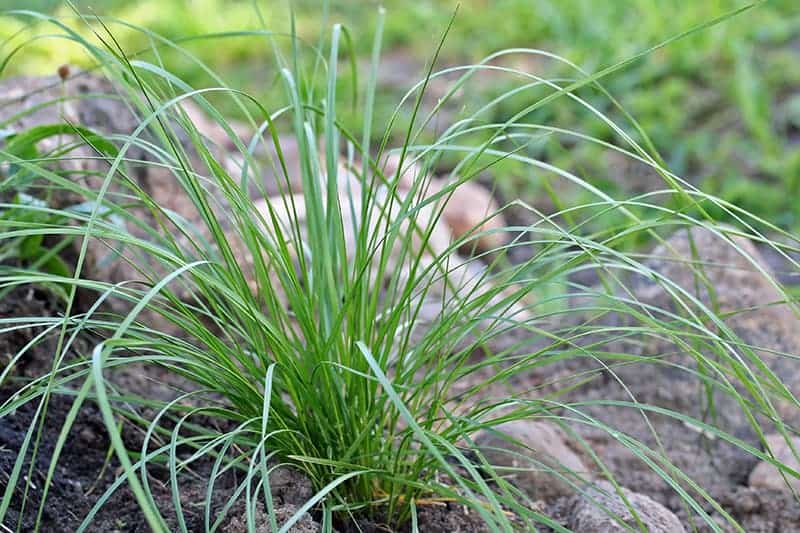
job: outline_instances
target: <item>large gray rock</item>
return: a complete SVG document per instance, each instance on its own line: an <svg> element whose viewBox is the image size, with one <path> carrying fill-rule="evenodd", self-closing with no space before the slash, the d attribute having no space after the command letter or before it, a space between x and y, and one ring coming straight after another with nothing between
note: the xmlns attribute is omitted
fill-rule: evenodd
<svg viewBox="0 0 800 533"><path fill-rule="evenodd" d="M720 228L719 234L711 229L697 227L679 231L653 250L646 264L672 283L660 286L648 281L638 286L635 295L642 301L664 309L677 310L677 299L664 288L673 284L695 297L705 306L725 318L725 323L739 334L745 342L761 349L766 358L775 359L769 352L776 351L796 354L800 352L800 324L794 310L785 303L787 297L777 286L769 266L752 242L745 238L730 235L726 228ZM689 303L688 297L678 293L678 298Z"/></svg>
<svg viewBox="0 0 800 533"><path fill-rule="evenodd" d="M752 421L768 433L773 423L749 405L743 405L728 391L734 388L741 397L749 400L751 382L727 369L737 359L757 374L759 365L766 364L795 396L800 392L796 359L791 356L800 354L800 323L778 287L771 282L770 273L751 241L734 236L732 242L708 228L677 231L641 259L655 274L637 277L617 296L642 303L636 313L609 313L593 324L599 335L611 330L607 344L593 336L583 342L597 342L585 357L573 357L542 377L563 387L569 375L584 378L595 372L594 380L563 395L563 402L582 402L581 411L616 431L588 424L578 429L621 484L649 496L679 514L684 523L700 520L664 478L632 452L629 438L666 457L674 467L687 474L714 499L722 502L735 487L748 485L748 476L759 461L752 454L696 423L632 405L633 398L640 403L698 419L757 448L761 443ZM784 421L794 426L799 420L800 410L792 400L778 401L777 389L765 388ZM725 340L724 344L711 342L698 335L698 323ZM659 323L651 335L641 316L647 312ZM735 335L729 337L709 318L715 314ZM678 294L697 317L679 321L676 316L688 316L687 310L674 297ZM602 355L606 352L637 356L633 361ZM717 381L706 387L702 376L710 376ZM706 316L692 297L711 311ZM669 325L670 336L657 330ZM609 405L609 401L626 402L626 406ZM725 346L724 358L718 355L719 346ZM719 385L727 380L731 389ZM688 489L693 498L702 497ZM728 227L717 231L730 232Z"/></svg>
<svg viewBox="0 0 800 533"><path fill-rule="evenodd" d="M576 532L607 533L627 532L632 529L637 532L641 529L640 522L648 533L684 533L685 529L676 516L662 505L647 496L622 488L624 499L617 493L615 487L607 481L602 481L589 488L584 496L576 496L568 526Z"/></svg>
<svg viewBox="0 0 800 533"><path fill-rule="evenodd" d="M679 230L651 252L644 264L655 272L661 281L655 282L652 277L637 277L634 281L632 294L658 321L675 321L675 316L690 316L689 321L703 324L708 332L676 322L671 335L652 335L620 348L646 356L657 356L671 365L652 366L647 382L641 380L639 365L620 370L619 376L630 385L640 401L657 404L699 417L709 414L711 407L701 397L705 392L697 374L686 370L697 370L717 380L723 379L713 368L719 361L721 369L729 369L735 361L763 379L768 379L760 366L764 363L797 399L800 394L800 371L793 356L800 354L800 321L773 277L768 265L751 241L742 237L730 236L730 228L709 229L699 228ZM714 394L717 423L726 430L743 437L750 423L737 399L717 389ZM800 408L795 400L773 397L773 402L785 422L800 424ZM726 370L726 378L747 398L741 378ZM686 350L690 346L694 347L708 359L701 364L696 353ZM724 344L704 339L703 335L723 338ZM733 335L728 334L715 320L720 320ZM715 350L724 350L724 358L718 355Z"/></svg>
<svg viewBox="0 0 800 533"><path fill-rule="evenodd" d="M534 500L549 500L576 493L572 485L581 486L590 475L590 471L581 456L581 450L572 444L566 432L559 427L548 422L532 420L516 420L496 426L493 431L483 431L475 437L475 444L488 462L497 468L497 474L505 477Z"/></svg>

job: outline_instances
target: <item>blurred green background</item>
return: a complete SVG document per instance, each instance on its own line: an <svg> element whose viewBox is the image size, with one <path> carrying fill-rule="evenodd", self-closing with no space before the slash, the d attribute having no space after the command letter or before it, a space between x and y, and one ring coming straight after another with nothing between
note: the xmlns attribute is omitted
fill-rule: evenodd
<svg viewBox="0 0 800 533"><path fill-rule="evenodd" d="M645 129L671 170L704 189L796 232L800 228L800 1L770 0L743 14L663 48L602 80L603 85ZM332 0L328 14L320 2L297 0L293 4L299 33L311 48L333 22L342 22L352 34L354 52L363 66L369 55L378 5L386 7L386 25L377 119L386 120L401 96L421 75L451 17L456 14L453 26L445 42L439 67L477 61L493 51L513 47L539 48L555 53L592 73L696 26L748 4L737 0L461 0L456 13L456 1L382 1ZM252 2L213 0L76 1L75 5L82 11L115 17L173 39L229 31L261 29ZM665 187L656 176L626 164L591 144L552 137L527 148L532 155L578 174L612 193L626 195ZM183 46L231 83L263 99L270 108L275 78L272 55L264 37L241 37L183 42ZM52 27L25 14L1 18L0 31L6 40L3 55L24 41L24 49L9 62L2 74L52 74L61 63L88 65L86 54L62 40L43 38L30 41L31 36L52 33ZM607 141L618 141L613 131L585 110L563 98L525 118L535 122L577 130ZM202 68L180 53L163 48L144 57L159 62L197 88L214 84ZM52 0L1 0L2 9L32 9L54 14L84 34L90 31L63 2ZM520 80L485 76L460 97L457 104L472 110ZM515 166L511 162L493 171L510 177L497 183L510 196L524 183L524 197L545 196L546 186L533 179L515 180ZM268 28L288 32L290 16L287 2L261 2L261 8ZM154 40L141 32L108 23L128 54L149 47ZM518 67L545 77L576 76L557 62L529 59ZM583 90L579 94L608 117L624 121L623 115L599 91ZM505 119L535 96L527 94L493 110L492 121Z"/></svg>

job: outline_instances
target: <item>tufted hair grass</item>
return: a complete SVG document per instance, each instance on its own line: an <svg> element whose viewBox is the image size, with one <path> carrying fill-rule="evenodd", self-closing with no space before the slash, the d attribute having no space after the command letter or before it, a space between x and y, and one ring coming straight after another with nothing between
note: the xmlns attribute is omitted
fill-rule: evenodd
<svg viewBox="0 0 800 533"><path fill-rule="evenodd" d="M246 502L248 529L254 530L258 506L264 506L274 531L278 531L269 484L275 464L290 464L310 478L316 492L279 531L288 531L309 509L318 514L324 529L366 515L390 525L417 527L419 505L452 500L476 512L492 531L510 531L542 524L563 531L472 446L474 435L512 419L538 418L563 425L592 425L621 443L659 474L706 527L723 530L707 511L712 508L738 531L735 520L667 456L589 414L587 407L624 406L645 421L654 413L676 418L778 466L788 478L799 474L714 424L635 400L563 402L559 395L496 394L520 376L575 357L596 359L616 379L616 364L660 364L646 357L609 351L606 341L637 336L670 339L697 361L699 382L734 399L762 439L768 420L789 437L775 404L798 401L713 309L669 279L660 278L627 244L639 236L657 242L673 227L706 227L720 236L745 235L786 254L797 249L795 238L733 206L703 193L667 170L637 123L615 124L576 93L589 86L602 93L601 79L675 39L591 75L574 68L574 80L552 80L492 63L503 51L478 64L436 71L436 49L425 78L412 87L382 131L372 121L381 38L380 22L365 83L339 62L348 58L348 32L338 25L315 46L300 41L292 32L251 31L215 37L248 37L271 48L284 101L260 102L216 79L217 87L194 89L158 62L161 48L183 51L180 45L133 26L153 41L153 49L140 55L118 48L113 32L123 21L79 16L96 34L96 42L84 38L63 21L27 11L22 15L49 22L61 38L80 43L136 110L141 124L131 135L106 135L69 124L14 132L0 152L4 164L21 170L3 183L4 191L68 190L86 200L83 210L18 200L2 204L2 242L11 257L44 238L80 243L77 261L68 267L2 266L0 289L39 283L62 293L65 310L58 317L17 317L0 320L4 332L24 326L39 332L32 343L57 338L52 371L25 384L0 407L0 417L11 416L22 404L36 405L36 413L0 500L0 523L4 523L15 494L28 506L25 458L38 453L48 404L56 394L74 398L47 473L47 488L78 412L89 401L99 405L121 473L82 522L83 531L118 487L128 483L153 531L187 530L181 495L181 477L199 459L214 459L203 509L206 530L218 530L236 501ZM527 210L536 222L504 228L510 242L484 257L489 266L458 260L457 250L483 236L479 229L441 249L431 239L452 190L505 159L518 161L537 176L569 182L593 195L594 201L544 214L519 200L502 208ZM663 189L625 200L613 199L587 180L526 155L525 145L558 135L606 147L655 170L664 180ZM467 89L476 71L518 78L521 85L455 122L429 142L426 127L456 91ZM119 390L107 376L130 363L163 366L197 385L168 403ZM98 187L88 187L50 164L67 152L37 153L37 141L68 133L106 163ZM532 110L554 104L581 106L594 112L619 141L614 144L552 125L523 122ZM190 201L197 219L190 223L134 185L133 166L165 170ZM103 241L135 259L140 278L117 283L94 279L85 265L90 243ZM242 162L237 175L220 162L213 147L179 107L183 101L195 102L230 138ZM682 312L670 316L636 300L625 282L634 273L664 287ZM165 464L177 523L169 524L151 491L147 469ZM484 119L502 101L541 88L549 90L503 124ZM285 193L260 210L246 189L266 171L274 172ZM243 142L213 103L225 98L241 109L257 133ZM293 178L278 133L288 128L299 149L301 195L289 194ZM213 506L214 483L227 471L240 471L239 485L221 511ZM427 194L431 172L443 155L457 160L450 183L436 194ZM432 110L421 99L430 81L455 76L447 92ZM120 426L132 423L144 428L142 449L126 449ZM389 149L396 118L405 113L412 117L401 147ZM599 329L588 317L614 312L629 320ZM343 129L341 117L356 110L364 116L361 132ZM81 334L100 339L90 352L70 357ZM529 467L549 469L582 492L585 480L541 463ZM707 213L709 205L740 222L737 227L719 226ZM591 269L600 273L601 285L583 286L572 275ZM617 485L611 470L586 446L597 471ZM535 249L530 259L516 264L507 259L514 249ZM30 345L21 349L0 376L3 386ZM417 169L409 193L399 193L405 169ZM157 226L136 216L131 206L146 207ZM75 304L78 291L95 295L86 309ZM381 164L389 152L400 162L392 174ZM500 349L497 342L521 331L521 341ZM780 244L761 233L765 226L791 243ZM538 50L513 50L518 53L568 61ZM127 302L126 313L109 312L108 302ZM274 161L258 157L265 144L275 150ZM196 422L202 416L221 421L217 428ZM144 405L157 410L149 421L139 414ZM132 159L133 148L147 153L147 162ZM570 303L577 294L589 302L577 308ZM36 178L38 185L20 182L23 175ZM47 495L37 505L40 520Z"/></svg>

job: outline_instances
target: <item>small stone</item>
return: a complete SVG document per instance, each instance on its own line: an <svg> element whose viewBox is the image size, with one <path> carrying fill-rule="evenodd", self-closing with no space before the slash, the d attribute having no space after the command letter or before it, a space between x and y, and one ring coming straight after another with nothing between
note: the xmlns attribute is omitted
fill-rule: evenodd
<svg viewBox="0 0 800 533"><path fill-rule="evenodd" d="M496 250L509 242L509 233L501 230L507 227L507 223L496 201L489 190L476 182L465 181L443 197L447 202L443 205L441 216L455 239L477 234L487 232L470 240L464 247L466 251L476 250L482 252ZM412 161L413 156L408 156L403 162L402 171L398 183L398 190L402 193L406 193L413 187L415 180L426 180L419 185L425 196L429 197L442 191L448 185L444 179L426 177L420 166ZM384 173L389 180L399 171L399 156L392 154L386 158L384 165Z"/></svg>
<svg viewBox="0 0 800 533"><path fill-rule="evenodd" d="M484 233L467 242L464 247L468 250L473 247L478 251L483 252L495 250L507 244L509 240L509 233L502 230L508 226L496 201L488 190L478 183L466 181L455 188L443 209L442 217L456 239ZM445 182L434 183L435 187L444 188Z"/></svg>
<svg viewBox="0 0 800 533"><path fill-rule="evenodd" d="M98 436L92 428L85 426L80 430L79 437L83 444L94 444L98 438Z"/></svg>
<svg viewBox="0 0 800 533"><path fill-rule="evenodd" d="M571 448L567 434L559 427L543 421L525 420L518 420L501 424L492 431L485 431L478 434L475 439L476 444L487 461L497 468L497 474L504 476L533 499L550 500L563 496L572 495L575 491L571 485L554 473L555 470L578 485L584 483L590 472L575 449ZM498 433L504 434L508 438L502 438Z"/></svg>
<svg viewBox="0 0 800 533"><path fill-rule="evenodd" d="M569 527L575 531L601 533L614 533L640 530L639 520L648 533L684 533L685 529L676 516L664 506L645 495L621 488L627 502L617 493L615 487L607 481L600 481L586 491L585 495L575 497L573 508L569 521ZM630 506L635 512L638 520L631 511Z"/></svg>
<svg viewBox="0 0 800 533"><path fill-rule="evenodd" d="M788 491L800 491L800 478L793 477L789 472L783 474L773 465L766 461L761 461L750 474L748 481L749 487L754 487ZM783 435L777 434L772 434L765 437L766 445L777 461L796 471L800 471L800 463ZM794 436L790 440L796 452L800 455L800 437Z"/></svg>

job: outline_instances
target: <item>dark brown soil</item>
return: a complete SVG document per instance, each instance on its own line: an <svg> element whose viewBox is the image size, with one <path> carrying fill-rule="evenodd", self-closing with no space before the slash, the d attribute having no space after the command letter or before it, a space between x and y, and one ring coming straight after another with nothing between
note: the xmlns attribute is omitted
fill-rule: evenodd
<svg viewBox="0 0 800 533"><path fill-rule="evenodd" d="M112 462L104 468L109 444L97 408L91 404L83 408L70 434L56 470L41 519L41 531L66 532L75 531L96 500L113 481L117 463ZM16 491L6 523L9 528L32 532L35 524L44 482L57 437L70 406L70 398L55 395L50 403L28 493L26 505L22 507L22 488ZM0 420L0 447L5 451L0 457L0 471L3 475L0 484L0 490L5 490L6 480L14 465L27 430L33 419L36 405L26 404L13 415ZM123 486L98 515L91 531L146 531L141 514L127 486ZM0 400L7 399L9 391L3 389ZM30 458L23 467L26 473L30 466Z"/></svg>
<svg viewBox="0 0 800 533"><path fill-rule="evenodd" d="M50 532L71 532L76 530L98 500L112 484L119 473L119 464L110 452L110 445L100 412L95 404L87 401L81 409L64 446L40 521L40 530ZM4 525L13 530L32 531L35 527L44 482L58 437L73 400L68 395L54 395L50 399L24 507L23 490L20 486L15 493ZM93 519L87 531L104 532L127 532L148 531L144 518L128 485L124 483L115 491ZM10 415L0 419L0 495L4 491L27 432L35 418L38 402L28 402ZM180 482L182 503L187 526L190 531L204 531L203 504L211 465L210 460L203 460L192 465L195 476L185 476ZM21 287L8 294L0 306L0 316L53 316L58 307L46 292L28 287ZM11 397L27 379L45 374L51 368L55 343L47 341L36 345L15 368L15 378L0 388L0 404ZM115 382L136 387L131 391L162 400L177 393L173 387L163 385L177 380L158 368L127 369L113 378ZM161 510L171 527L177 528L169 487L169 475L167 469L156 466L148 469L151 489ZM33 337L34 331L23 330L0 337L0 348L5 357L15 353ZM222 476L215 484L214 511L219 511L236 487L234 476ZM130 450L140 448L142 441L141 429L125 425L123 429L123 439ZM22 471L27 473L31 465L31 448Z"/></svg>

